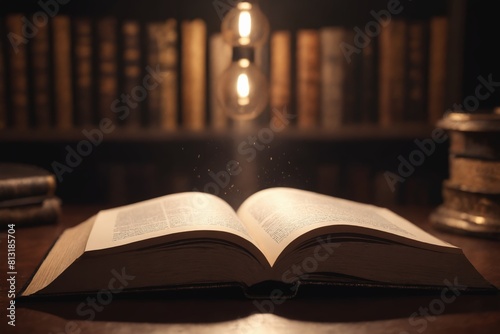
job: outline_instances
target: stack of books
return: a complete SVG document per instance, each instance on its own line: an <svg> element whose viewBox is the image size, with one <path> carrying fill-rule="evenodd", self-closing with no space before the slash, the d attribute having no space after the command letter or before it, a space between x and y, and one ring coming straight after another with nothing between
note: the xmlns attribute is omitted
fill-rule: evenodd
<svg viewBox="0 0 500 334"><path fill-rule="evenodd" d="M443 183L443 204L431 215L431 220L440 227L450 228L456 231L487 236L500 236L500 114L492 113L476 113L472 114L460 113L450 113L437 124L448 131L450 136L449 179Z"/></svg>
<svg viewBox="0 0 500 334"><path fill-rule="evenodd" d="M10 163L1 163L0 168L0 225L15 224L49 223L56 222L60 214L61 200L55 196L56 183L55 176L45 170L35 166Z"/></svg>

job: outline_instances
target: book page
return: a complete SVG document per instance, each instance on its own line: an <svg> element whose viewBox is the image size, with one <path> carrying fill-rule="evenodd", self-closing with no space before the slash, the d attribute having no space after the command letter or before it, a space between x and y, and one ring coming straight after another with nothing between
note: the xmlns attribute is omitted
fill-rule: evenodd
<svg viewBox="0 0 500 334"><path fill-rule="evenodd" d="M282 251L293 241L305 233L318 228L336 225L346 225L366 228L391 234L433 245L455 248L455 247L432 236L405 219L386 209L374 206L341 199L306 191L288 188L272 188L258 192L247 199L238 210L238 215L253 235L260 248L264 250L269 261L272 265Z"/></svg>
<svg viewBox="0 0 500 334"><path fill-rule="evenodd" d="M241 222L232 208L220 198L208 194L192 192L169 195L117 208L101 211L97 215L96 219L85 249L87 251L105 249L123 245L147 239L184 232L197 231L222 231L237 235L251 242L253 242L246 228Z"/></svg>

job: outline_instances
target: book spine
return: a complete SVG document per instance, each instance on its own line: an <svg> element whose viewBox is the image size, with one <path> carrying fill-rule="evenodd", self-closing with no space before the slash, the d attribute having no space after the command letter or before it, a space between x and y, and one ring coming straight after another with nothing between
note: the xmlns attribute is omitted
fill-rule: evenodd
<svg viewBox="0 0 500 334"><path fill-rule="evenodd" d="M496 218L500 216L500 193L478 193L462 190L460 187L445 183L442 190L444 206L448 208L456 211L478 216Z"/></svg>
<svg viewBox="0 0 500 334"><path fill-rule="evenodd" d="M461 190L466 190L474 192L491 193L495 193L500 194L500 161L493 161L469 158L450 156L449 161L450 166L449 167L449 184L456 186L460 186Z"/></svg>
<svg viewBox="0 0 500 334"><path fill-rule="evenodd" d="M27 53L26 44L22 41L23 37L23 23L21 14L12 14L6 17L6 22L9 40L16 41L9 49L10 68L11 88L11 100L13 127L20 129L26 129L29 127L28 94L27 67Z"/></svg>
<svg viewBox="0 0 500 334"><path fill-rule="evenodd" d="M123 64L124 76L123 91L133 95L134 92L134 88L141 85L141 64L140 31L140 26L138 22L134 21L125 21L122 26L123 42ZM126 125L132 127L140 127L143 121L142 112L142 100L136 100L136 102L130 106L130 113L127 118L123 120Z"/></svg>
<svg viewBox="0 0 500 334"><path fill-rule="evenodd" d="M361 77L360 81L361 85L361 94L360 98L361 102L361 123L376 123L378 119L377 113L378 109L377 96L378 96L377 83L377 73L378 69L377 64L377 39L373 39L367 46L363 48L361 56Z"/></svg>
<svg viewBox="0 0 500 334"><path fill-rule="evenodd" d="M161 128L165 130L172 130L176 128L178 123L177 118L179 106L178 105L178 52L177 43L178 39L177 20L173 19L169 19L162 24L162 37L159 41L160 45L159 56L159 60L162 82L160 88L160 107L159 112ZM205 64L201 70L203 79L205 78ZM203 41L202 47L205 51L204 41L206 37L202 37ZM205 92L205 84L203 84L203 92ZM203 95L203 104L206 95ZM205 29L202 25L201 30ZM203 58L203 64L206 62ZM204 115L204 106L202 113ZM201 33L206 34L203 30Z"/></svg>
<svg viewBox="0 0 500 334"><path fill-rule="evenodd" d="M32 80L34 87L34 102L36 122L37 127L44 129L51 127L51 118L50 83L50 54L49 32L48 25L43 25L38 27L38 31L32 40L31 61L33 71L32 76Z"/></svg>
<svg viewBox="0 0 500 334"><path fill-rule="evenodd" d="M426 48L426 26L424 22L412 22L408 24L408 59L407 106L405 116L405 121L416 122L423 122L427 119L425 110L426 106L426 53L427 55Z"/></svg>
<svg viewBox="0 0 500 334"><path fill-rule="evenodd" d="M345 63L344 97L343 118L343 124L357 124L361 123L360 94L360 90L361 86L360 81L361 57L361 53L353 53L350 57L350 61ZM356 34L353 30L347 30L345 36L345 42L352 45Z"/></svg>
<svg viewBox="0 0 500 334"><path fill-rule="evenodd" d="M162 36L161 23L153 22L147 24L146 28L147 34L147 63L150 68L155 69L159 64L159 46ZM162 82L149 91L147 99L147 109L150 128L151 127L155 128L160 126L160 101L161 85L164 83Z"/></svg>
<svg viewBox="0 0 500 334"><path fill-rule="evenodd" d="M58 15L53 18L54 66L55 103L56 123L58 128L63 129L70 129L73 125L73 102L72 85L71 62L71 38L70 21L69 17L62 15Z"/></svg>
<svg viewBox="0 0 500 334"><path fill-rule="evenodd" d="M182 25L182 87L183 120L185 128L193 130L199 130L204 128L206 116L205 113L206 63L205 59L206 55L206 23L199 18L190 22L185 20Z"/></svg>
<svg viewBox="0 0 500 334"><path fill-rule="evenodd" d="M344 39L345 33L344 29L340 27L328 27L320 30L321 50L321 122L323 127L331 129L341 127L344 117L344 86L346 65L347 65L340 46Z"/></svg>
<svg viewBox="0 0 500 334"><path fill-rule="evenodd" d="M381 126L390 126L398 123L402 121L405 107L405 76L406 26L406 22L396 19L382 24L383 27L380 36L380 77L379 85L380 89L379 110L379 118Z"/></svg>
<svg viewBox="0 0 500 334"><path fill-rule="evenodd" d="M0 130L7 128L7 116L6 95L5 91L6 87L6 76L4 58L4 47L3 43L4 39L0 38ZM4 32L2 28L4 22L0 18L0 34Z"/></svg>
<svg viewBox="0 0 500 334"><path fill-rule="evenodd" d="M434 124L441 118L445 111L445 101L446 79L447 75L446 71L447 63L447 53L448 19L445 17L435 17L431 19L430 26L429 59L429 71L428 94L428 116L430 124Z"/></svg>
<svg viewBox="0 0 500 334"><path fill-rule="evenodd" d="M92 57L93 53L92 40L92 23L90 19L82 18L78 18L74 20L75 34L75 45L74 49L76 82L75 107L75 113L78 119L79 125L84 126L93 124L93 107L92 102L93 98L92 89Z"/></svg>
<svg viewBox="0 0 500 334"><path fill-rule="evenodd" d="M219 79L222 74L230 65L232 52L231 47L224 41L222 34L218 33L210 36L209 49L210 54L209 58L210 94L210 103L211 125L213 129L222 129L226 128L228 122L228 118L224 109L216 97L216 91Z"/></svg>
<svg viewBox="0 0 500 334"><path fill-rule="evenodd" d="M265 79L268 84L270 77L270 44L269 40L265 40L262 44L255 47L255 65L259 68ZM254 119L253 124L258 125L268 125L270 120L269 101L266 101L266 105L264 109L261 114ZM269 90L267 87L267 96L269 96Z"/></svg>
<svg viewBox="0 0 500 334"><path fill-rule="evenodd" d="M110 112L114 101L118 97L117 84L117 36L117 23L116 19L108 17L99 19L97 23L98 43L98 105L99 119L107 118L112 120L116 120L115 116Z"/></svg>
<svg viewBox="0 0 500 334"><path fill-rule="evenodd" d="M320 80L320 43L319 32L315 30L299 30L297 34L297 105L298 127L303 128L313 128L317 126L319 118Z"/></svg>
<svg viewBox="0 0 500 334"><path fill-rule="evenodd" d="M0 180L0 201L28 197L45 195L50 196L54 194L56 187L56 181L54 176L37 176L39 177L23 178L21 179L17 178Z"/></svg>
<svg viewBox="0 0 500 334"><path fill-rule="evenodd" d="M4 226L8 224L19 224L17 225L32 224L53 223L57 221L61 213L61 204L59 198L48 198L40 205L28 206L20 208L0 209L0 221Z"/></svg>
<svg viewBox="0 0 500 334"><path fill-rule="evenodd" d="M289 111L291 107L291 85L292 81L291 77L292 65L292 39L290 31L275 31L271 37L271 62L270 85L270 106L272 111L281 113L285 112L286 107Z"/></svg>

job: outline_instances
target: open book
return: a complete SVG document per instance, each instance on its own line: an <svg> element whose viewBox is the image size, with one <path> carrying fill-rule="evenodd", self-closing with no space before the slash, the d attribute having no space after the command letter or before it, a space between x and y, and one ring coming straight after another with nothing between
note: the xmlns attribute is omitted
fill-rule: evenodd
<svg viewBox="0 0 500 334"><path fill-rule="evenodd" d="M236 212L220 198L202 193L179 193L104 211L75 227L67 229L56 242L20 296L87 293L107 289L136 289L216 286L227 284L238 284L248 288L264 282L281 282L294 287L297 283L413 287L439 287L459 276L460 283L470 288L494 288L474 268L459 248L437 239L396 214L386 209L296 189L286 188L271 188L258 192L247 198ZM113 286L117 278L123 284L119 287Z"/></svg>

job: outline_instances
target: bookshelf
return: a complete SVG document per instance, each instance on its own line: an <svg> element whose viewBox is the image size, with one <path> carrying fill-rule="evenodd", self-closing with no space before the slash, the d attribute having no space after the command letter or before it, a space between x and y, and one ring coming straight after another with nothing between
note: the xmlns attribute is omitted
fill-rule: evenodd
<svg viewBox="0 0 500 334"><path fill-rule="evenodd" d="M105 136L103 142L59 187L62 197L73 203L91 197L97 201L125 202L162 194L161 185L155 186L155 191L146 191L147 184L153 184L153 179L126 192L135 193L133 197L115 198L115 194L127 187L119 185L120 179L141 178L150 171L162 180L163 190L172 191L199 189L210 181L207 170L223 170L223 163L233 159L244 159L238 152L238 145L268 126L264 117L251 127L244 129L228 126L222 129L213 129L208 125L200 130L187 130L181 125L174 129L164 130L142 126L136 129L121 127ZM331 185L333 194L350 194L349 185L328 178L335 173L337 179L355 179L358 173L361 179L380 178L380 172L397 167L397 155L411 153L413 140L429 138L433 128L431 122L400 123L382 128L377 124L345 124L337 128L325 129L320 126L310 129L299 129L294 125L275 135L269 147L257 152L257 157L245 167L253 176L241 182L239 196L243 197L253 189L273 185L290 185L316 190L322 182L322 175L326 175L325 182L337 182L336 186ZM102 17L115 17L119 24L133 20L139 22L144 31L141 36L145 37L147 22L176 18L180 27L180 21L200 17L206 22L207 36L220 31L220 20L212 1L169 2L156 0L147 0L139 3L131 1L75 1L60 7L60 14L75 18L90 18L95 26ZM270 21L273 30L289 30L294 37L299 29L319 29L332 24L352 29L374 19L371 12L387 8L387 1L358 0L348 3L316 0L310 1L261 0L260 4ZM64 159L66 146L76 144L85 138L82 134L83 127L78 125L70 129L25 129L9 128L0 130L1 159L40 164L50 170L52 162ZM449 83L445 99L448 106L468 92L464 89L470 65L462 66L468 59L461 42L465 33L467 1L434 1L404 2L405 10L399 15L406 20L427 20L438 15L448 15L451 27L449 45L449 53L463 55L448 63ZM428 183L438 182L446 177L446 147L442 147L416 175L417 180L429 178ZM39 10L36 3L25 1L7 3L0 12L0 19L3 23L9 14L18 12L32 14ZM290 172L288 179L279 179L281 173L270 158L285 154L297 170ZM426 184L431 195L430 204L439 201L439 184ZM179 88L178 97L177 122L182 123L182 93ZM118 92L125 91L124 74L118 70L117 75ZM91 108L97 108L99 93L98 88L92 88ZM291 70L291 91L296 92L297 73ZM345 176L352 163L360 171L365 164L366 170ZM91 65L97 67L100 63L95 49ZM117 57L117 65L120 70L126 66L125 60ZM117 45L118 50L124 47L126 40L118 38ZM295 97L292 93L291 112L296 113ZM208 97L205 105L209 122L211 117ZM181 31L176 43L180 51L182 35ZM35 106L30 101L29 114L35 113ZM138 63L144 67L148 61L145 56ZM401 202L405 195L396 195L396 202ZM59 94L51 87L51 99ZM292 51L292 63L297 63L296 55ZM95 120L99 119L98 110L93 110ZM180 74L176 81L180 88L182 79ZM178 67L178 74L183 63L180 56ZM136 170L128 171L123 166L131 166ZM92 74L96 78L98 74L94 67ZM292 50L297 46L293 37ZM34 88L28 85L30 95ZM10 65L8 60L3 59L5 65ZM345 195L355 200L357 196ZM55 79L49 74L50 83ZM200 170L206 171L199 178ZM51 62L49 72L55 66ZM28 43L28 54L32 47ZM12 77L7 73L6 81ZM208 87L210 78L205 79ZM245 182L253 185L248 188ZM7 45L4 37L2 44Z"/></svg>
<svg viewBox="0 0 500 334"><path fill-rule="evenodd" d="M276 139L282 141L301 141L313 143L323 143L367 141L408 140L429 138L434 127L424 124L415 125L411 124L404 124L397 127L382 129L376 125L347 125L335 130L327 129L316 129L312 130L304 129L289 128L275 134ZM120 129L105 135L105 142L112 143L131 143L135 142L150 143L162 143L216 140L217 141L237 141L256 134L264 127L255 126L245 129L214 129L192 130L179 129L170 131L155 129L134 130ZM0 132L0 142L13 144L34 142L41 143L69 143L87 139L82 133L83 129L67 130L39 130L35 131L7 130Z"/></svg>

